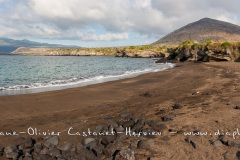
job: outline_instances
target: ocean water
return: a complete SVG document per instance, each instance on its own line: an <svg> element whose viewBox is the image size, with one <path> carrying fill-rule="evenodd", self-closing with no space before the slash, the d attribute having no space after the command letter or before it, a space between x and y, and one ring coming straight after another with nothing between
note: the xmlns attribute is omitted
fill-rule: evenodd
<svg viewBox="0 0 240 160"><path fill-rule="evenodd" d="M0 55L0 95L10 95L32 93L70 88L77 87L109 81L132 77L142 74L146 73L159 71L170 68L174 67L174 65L170 63L162 64L156 64L153 59L147 58L124 58L106 57L84 56L18 56Z"/></svg>

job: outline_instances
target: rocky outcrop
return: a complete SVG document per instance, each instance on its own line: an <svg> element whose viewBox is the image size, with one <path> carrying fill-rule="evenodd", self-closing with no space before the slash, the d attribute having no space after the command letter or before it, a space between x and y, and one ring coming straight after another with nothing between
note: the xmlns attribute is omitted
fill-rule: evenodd
<svg viewBox="0 0 240 160"><path fill-rule="evenodd" d="M148 58L161 57L165 57L165 54L161 53L162 52L157 52L149 50L141 51L129 51L122 49L124 50L118 50L116 56L117 57L124 57L139 58Z"/></svg>
<svg viewBox="0 0 240 160"><path fill-rule="evenodd" d="M13 52L12 53L12 54L25 55L32 55L49 56L100 56L109 55L106 53L104 53L100 51L87 49L83 49L79 48L78 49L74 48L73 49L63 48L55 48L57 49L49 48L35 48L21 47L19 48Z"/></svg>
<svg viewBox="0 0 240 160"><path fill-rule="evenodd" d="M217 43L212 42L210 43L196 43L193 41L187 41L174 48L172 48L168 49L169 56L156 62L157 63L161 63L165 61L177 61L175 62L194 61L205 62L214 61L233 61L238 62L240 59L240 43L229 43L231 42Z"/></svg>

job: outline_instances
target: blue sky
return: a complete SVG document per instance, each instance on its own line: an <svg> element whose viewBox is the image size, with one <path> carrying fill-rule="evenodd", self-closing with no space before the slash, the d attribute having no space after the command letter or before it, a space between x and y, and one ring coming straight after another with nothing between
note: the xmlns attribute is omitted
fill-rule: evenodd
<svg viewBox="0 0 240 160"><path fill-rule="evenodd" d="M172 31L187 24L198 20L205 17L221 20L240 25L240 12L239 8L240 4L240 0L232 0L227 2L224 0L213 0L209 1L205 0L181 0L181 2L176 0L87 0L0 0L0 37L19 39L26 39L41 42L53 43L57 44L76 45L84 47L124 46L129 45L140 45L149 44L157 40Z"/></svg>

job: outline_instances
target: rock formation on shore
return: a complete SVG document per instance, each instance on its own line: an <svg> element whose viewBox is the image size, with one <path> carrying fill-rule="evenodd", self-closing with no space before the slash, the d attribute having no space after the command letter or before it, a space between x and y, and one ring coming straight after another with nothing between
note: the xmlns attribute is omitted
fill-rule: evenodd
<svg viewBox="0 0 240 160"><path fill-rule="evenodd" d="M177 30L176 30L160 39L154 43L152 44L161 44L159 45L166 44L179 44L185 41L189 40L193 40L199 42L204 42L208 40L212 40L218 42L222 42L226 41L235 42L240 41L240 26L225 22L208 18L204 18L200 20L189 24Z"/></svg>
<svg viewBox="0 0 240 160"><path fill-rule="evenodd" d="M189 61L200 61L204 62L213 61L230 61L239 62L240 60L240 43L238 42L234 43L226 42L221 43L213 42L210 41L206 43L195 43L192 41L187 41L174 48L169 48L168 51L169 55L167 56L165 60L170 60L178 62ZM165 59L161 59L157 62L161 63Z"/></svg>

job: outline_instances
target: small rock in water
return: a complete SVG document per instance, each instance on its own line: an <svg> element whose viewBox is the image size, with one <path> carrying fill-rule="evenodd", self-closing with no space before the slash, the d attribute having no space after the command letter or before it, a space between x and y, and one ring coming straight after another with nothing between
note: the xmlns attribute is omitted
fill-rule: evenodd
<svg viewBox="0 0 240 160"><path fill-rule="evenodd" d="M184 107L180 104L178 103L177 103L175 104L174 104L172 108L175 109L180 109Z"/></svg>
<svg viewBox="0 0 240 160"><path fill-rule="evenodd" d="M177 116L174 114L168 114L170 115L166 115L162 117L162 121L164 121L164 122L173 120L174 116L175 117Z"/></svg>

